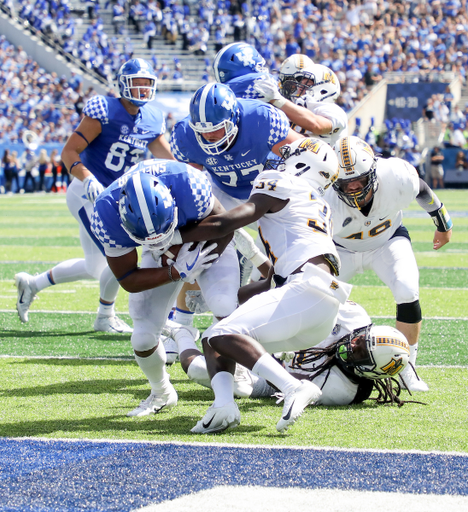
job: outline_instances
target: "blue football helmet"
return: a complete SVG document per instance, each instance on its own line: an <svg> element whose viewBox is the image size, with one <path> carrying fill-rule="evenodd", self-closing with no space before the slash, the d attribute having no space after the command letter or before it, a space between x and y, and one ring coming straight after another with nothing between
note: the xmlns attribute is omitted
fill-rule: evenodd
<svg viewBox="0 0 468 512"><path fill-rule="evenodd" d="M194 131L195 135L200 146L207 154L214 155L219 155L228 149L234 141L237 135L240 112L236 96L228 86L218 83L212 83L201 87L194 94L190 103L190 126ZM211 143L202 136L205 134L225 128L225 135L219 140Z"/></svg>
<svg viewBox="0 0 468 512"><path fill-rule="evenodd" d="M151 101L153 101L155 97L157 84L157 77L151 65L147 61L137 58L128 61L122 65L117 75L117 81L121 97L126 99L136 106L140 107ZM133 80L143 78L150 80L150 85L140 86L133 85ZM138 89L137 99L132 95L132 89ZM145 91L149 91L149 95L145 96Z"/></svg>
<svg viewBox="0 0 468 512"><path fill-rule="evenodd" d="M226 46L218 52L213 63L213 68L215 76L217 82L225 83L236 77L251 73L264 73L268 72L265 60L252 45L241 42L237 42Z"/></svg>
<svg viewBox="0 0 468 512"><path fill-rule="evenodd" d="M141 245L149 246L153 251L169 247L178 222L178 210L169 189L153 175L142 172L135 172L128 175L128 179L122 187L119 200L119 210L122 226L131 239Z"/></svg>

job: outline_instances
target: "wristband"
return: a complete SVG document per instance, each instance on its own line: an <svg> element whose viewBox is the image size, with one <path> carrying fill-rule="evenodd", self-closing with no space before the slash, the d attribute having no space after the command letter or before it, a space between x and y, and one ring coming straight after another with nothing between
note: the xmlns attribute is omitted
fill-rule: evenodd
<svg viewBox="0 0 468 512"><path fill-rule="evenodd" d="M284 98L280 98L278 99L274 99L271 103L276 107L280 109L284 106L287 100Z"/></svg>
<svg viewBox="0 0 468 512"><path fill-rule="evenodd" d="M268 257L261 252L260 251L254 255L250 260L254 266L258 268L260 266L266 262L269 261Z"/></svg>
<svg viewBox="0 0 468 512"><path fill-rule="evenodd" d="M69 171L70 173L72 169L76 166L80 164L82 164L82 162L80 161L75 161L70 167Z"/></svg>
<svg viewBox="0 0 468 512"><path fill-rule="evenodd" d="M437 231L442 232L446 232L452 229L453 223L444 205L441 203L441 207L433 212L429 212L436 227Z"/></svg>
<svg viewBox="0 0 468 512"><path fill-rule="evenodd" d="M172 271L173 265L172 265L168 267L168 275L171 281L173 282L177 282L181 280L181 277L178 278L180 279L174 279L172 275Z"/></svg>

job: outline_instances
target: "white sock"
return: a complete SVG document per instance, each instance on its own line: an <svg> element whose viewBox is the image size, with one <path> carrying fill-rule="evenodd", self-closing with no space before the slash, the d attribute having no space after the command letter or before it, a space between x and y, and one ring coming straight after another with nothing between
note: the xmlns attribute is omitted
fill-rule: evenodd
<svg viewBox="0 0 468 512"><path fill-rule="evenodd" d="M418 349L418 343L417 343L413 345L410 345L410 354L409 361L413 364L411 365L416 366L416 361Z"/></svg>
<svg viewBox="0 0 468 512"><path fill-rule="evenodd" d="M118 293L120 288L120 285L115 276L107 265L102 272L99 280L100 284L100 299L106 302L111 303L115 302Z"/></svg>
<svg viewBox="0 0 468 512"><path fill-rule="evenodd" d="M55 285L55 283L51 281L50 275L50 271L49 270L47 271L42 273L36 276L35 277L35 284L38 292L44 289L53 285Z"/></svg>
<svg viewBox="0 0 468 512"><path fill-rule="evenodd" d="M223 371L218 373L212 378L211 382L211 386L215 394L214 407L221 407L230 402L234 401L234 376L228 372Z"/></svg>
<svg viewBox="0 0 468 512"><path fill-rule="evenodd" d="M166 358L165 350L162 343L159 343L155 352L148 357L143 358L135 355L135 359L141 369L147 378L153 391L160 393L166 391L169 380L169 376L165 368Z"/></svg>
<svg viewBox="0 0 468 512"><path fill-rule="evenodd" d="M192 326L193 324L194 313L193 313L189 311L184 311L177 308L176 308L174 312L173 319L176 322L182 325L188 326Z"/></svg>
<svg viewBox="0 0 468 512"><path fill-rule="evenodd" d="M102 316L109 317L115 316L115 303L109 304L104 304L101 299L99 303L98 315Z"/></svg>
<svg viewBox="0 0 468 512"><path fill-rule="evenodd" d="M195 350L199 350L192 335L186 330L182 329L176 333L175 338L178 348L179 354L182 354L186 350L194 349Z"/></svg>
<svg viewBox="0 0 468 512"><path fill-rule="evenodd" d="M268 354L263 354L256 362L252 369L252 373L264 378L267 381L271 383L282 392L285 394L295 389L299 386L299 381L291 375L274 359Z"/></svg>

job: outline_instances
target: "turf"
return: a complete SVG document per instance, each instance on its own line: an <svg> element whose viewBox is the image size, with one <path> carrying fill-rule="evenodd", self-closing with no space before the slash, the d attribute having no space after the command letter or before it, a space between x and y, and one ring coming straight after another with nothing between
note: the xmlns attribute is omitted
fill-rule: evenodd
<svg viewBox="0 0 468 512"><path fill-rule="evenodd" d="M414 395L413 399L425 401L426 405L408 403L401 407L376 405L372 400L353 407L319 407L306 410L302 419L285 435L279 435L274 428L282 408L272 400L238 400L243 422L235 431L216 436L194 437L188 431L202 416L212 401L212 392L189 382L178 363L168 368L179 395L179 405L168 413L146 418L128 418L124 415L148 395L149 385L133 359L129 335L96 334L92 329L98 298L98 282L80 281L46 289L32 305L29 322L21 325L15 311L16 294L14 274L21 271L32 273L43 272L63 259L82 257L76 222L67 211L64 195L29 195L4 197L0 203L0 353L0 377L2 401L0 436L23 437L162 440L167 441L195 441L220 443L349 447L362 448L412 449L467 452L466 427L466 400L468 356L468 222L465 190L442 190L438 195L452 214L455 226L451 244L439 251L432 251L433 223L415 202L406 212L404 222L410 231L417 260L420 267L421 303L424 317L418 361L420 374L430 387L430 393ZM395 305L390 292L371 272L354 277L352 298L363 305L376 323L394 325ZM116 306L123 319L131 323L128 313L128 295L121 289ZM196 326L202 331L210 324L211 316L195 317ZM401 396L409 401L412 397L406 391Z"/></svg>

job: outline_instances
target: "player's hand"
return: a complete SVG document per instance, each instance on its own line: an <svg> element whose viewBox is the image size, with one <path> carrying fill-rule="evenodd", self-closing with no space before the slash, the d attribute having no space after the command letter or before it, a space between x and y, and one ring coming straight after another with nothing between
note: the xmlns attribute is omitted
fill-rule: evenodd
<svg viewBox="0 0 468 512"><path fill-rule="evenodd" d="M280 109L286 101L284 97L281 94L276 83L269 78L265 78L254 81L254 88L260 96L258 99L265 102L271 103Z"/></svg>
<svg viewBox="0 0 468 512"><path fill-rule="evenodd" d="M202 294L201 290L187 290L185 299L186 305L190 311L196 314L201 314L210 310Z"/></svg>
<svg viewBox="0 0 468 512"><path fill-rule="evenodd" d="M295 99L295 105L303 107L313 112L314 108L321 105L323 103L315 101L313 96L311 94L307 93Z"/></svg>
<svg viewBox="0 0 468 512"><path fill-rule="evenodd" d="M241 228L234 232L234 237L236 249L246 258L252 262L257 268L268 260L268 259L260 250L255 244L254 240L248 233L248 232Z"/></svg>
<svg viewBox="0 0 468 512"><path fill-rule="evenodd" d="M433 242L433 249L436 250L440 249L442 247L448 243L449 243L452 235L452 228L448 231L444 232L440 232L436 230L434 235Z"/></svg>
<svg viewBox="0 0 468 512"><path fill-rule="evenodd" d="M84 185L87 198L93 205L95 201L98 196L104 189L103 185L92 175L90 175L83 181L83 185Z"/></svg>
<svg viewBox="0 0 468 512"><path fill-rule="evenodd" d="M182 281L186 282L193 283L202 272L210 267L219 256L219 254L213 252L217 247L217 243L213 243L207 247L203 247L206 242L199 242L196 246L194 250L190 250L192 243L185 243L178 254L175 263L168 259L168 263L173 265L179 274Z"/></svg>

